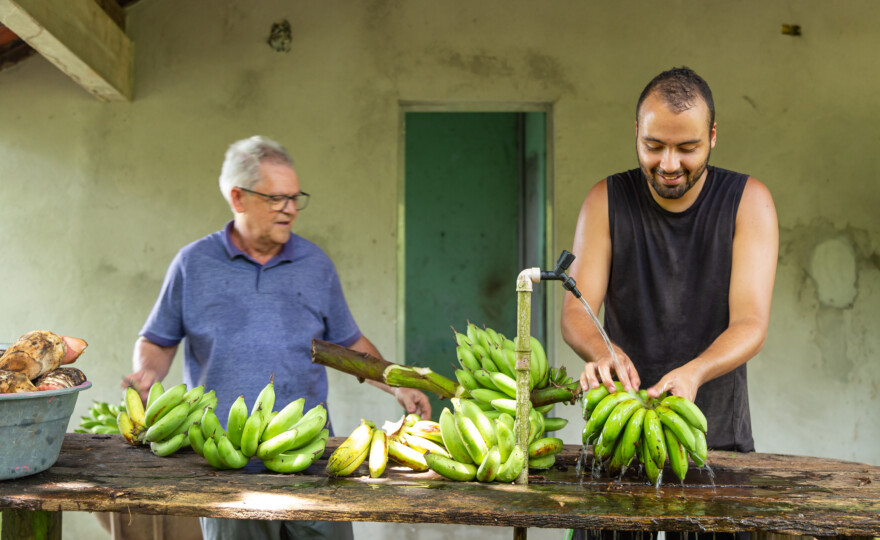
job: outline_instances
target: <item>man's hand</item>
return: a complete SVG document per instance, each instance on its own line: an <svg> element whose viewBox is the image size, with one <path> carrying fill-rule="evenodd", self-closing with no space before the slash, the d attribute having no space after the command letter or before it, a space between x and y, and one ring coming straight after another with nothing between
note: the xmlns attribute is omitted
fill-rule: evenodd
<svg viewBox="0 0 880 540"><path fill-rule="evenodd" d="M619 373L609 352L595 361L587 362L580 378L581 388L586 392L603 384L612 393L617 391L612 373L616 374L625 391L638 390L640 383L639 375L628 355L615 345L613 345L621 369Z"/></svg>
<svg viewBox="0 0 880 540"><path fill-rule="evenodd" d="M133 373L123 378L120 387L125 388L132 386L137 392L145 403L149 395L149 390L154 383L160 380L156 372L149 370L142 370Z"/></svg>
<svg viewBox="0 0 880 540"><path fill-rule="evenodd" d="M653 398L657 398L664 392L682 397L692 402L694 401L701 383L695 369L686 364L667 373L658 383L647 390L648 395Z"/></svg>
<svg viewBox="0 0 880 540"><path fill-rule="evenodd" d="M398 401L408 413L414 413L419 415L422 420L431 420L431 407L429 399L422 391L409 388L399 387L394 390L394 394Z"/></svg>

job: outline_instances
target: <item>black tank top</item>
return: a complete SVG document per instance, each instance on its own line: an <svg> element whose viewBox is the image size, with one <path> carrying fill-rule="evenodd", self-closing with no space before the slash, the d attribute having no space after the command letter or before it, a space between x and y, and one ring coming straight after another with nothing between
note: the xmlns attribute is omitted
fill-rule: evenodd
<svg viewBox="0 0 880 540"><path fill-rule="evenodd" d="M642 389L652 386L669 371L690 361L702 352L728 327L729 317L728 299L732 259L732 247L738 206L748 176L709 166L704 188L692 206L679 214L667 211L657 205L639 168L609 177L607 183L612 260L610 278L605 304L605 326L610 338L629 355L640 375ZM744 364L733 371L699 387L696 403L706 415L709 427L707 442L710 448L754 452L745 368Z"/></svg>

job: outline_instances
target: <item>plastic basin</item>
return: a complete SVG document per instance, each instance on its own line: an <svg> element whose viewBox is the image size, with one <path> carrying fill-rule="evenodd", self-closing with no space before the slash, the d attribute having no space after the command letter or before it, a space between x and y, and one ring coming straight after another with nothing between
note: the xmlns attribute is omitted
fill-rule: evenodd
<svg viewBox="0 0 880 540"><path fill-rule="evenodd" d="M73 412L79 392L91 388L91 382L87 381L75 387L63 389L9 394L0 394L0 480L12 479L42 472L52 466L58 458L69 420Z"/></svg>

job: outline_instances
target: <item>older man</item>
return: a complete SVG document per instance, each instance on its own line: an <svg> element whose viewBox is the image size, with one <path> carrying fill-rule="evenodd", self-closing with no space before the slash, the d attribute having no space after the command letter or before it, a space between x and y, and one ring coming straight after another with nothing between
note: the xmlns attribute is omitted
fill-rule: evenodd
<svg viewBox="0 0 880 540"><path fill-rule="evenodd" d="M378 357L380 353L358 328L348 308L334 265L319 247L290 231L300 211L306 207L310 195L302 191L293 163L285 149L273 141L258 136L236 142L228 149L220 176L220 188L235 216L223 229L182 248L169 266L160 295L136 342L133 359L134 371L124 382L136 384L145 393L152 384L166 376L179 343L185 339L184 382L190 387L201 385L216 391L219 400L216 413L222 420L239 394L253 401L274 373L276 403L285 404L304 396L306 410L327 400L327 378L325 368L310 361L311 339L318 338ZM326 522L278 522L201 519L205 538L350 538L351 524ZM430 418L429 398L419 391L367 381L394 395L406 411Z"/></svg>

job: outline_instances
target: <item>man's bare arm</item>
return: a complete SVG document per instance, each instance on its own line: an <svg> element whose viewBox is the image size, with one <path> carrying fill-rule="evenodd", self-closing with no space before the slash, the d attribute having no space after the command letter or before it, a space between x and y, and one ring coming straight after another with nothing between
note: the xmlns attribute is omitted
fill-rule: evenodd
<svg viewBox="0 0 880 540"><path fill-rule="evenodd" d="M132 386L138 391L144 401L147 399L150 387L157 381L162 381L169 371L178 346L163 347L152 342L143 337L139 337L135 344L132 361L134 372L123 379L122 387Z"/></svg>

